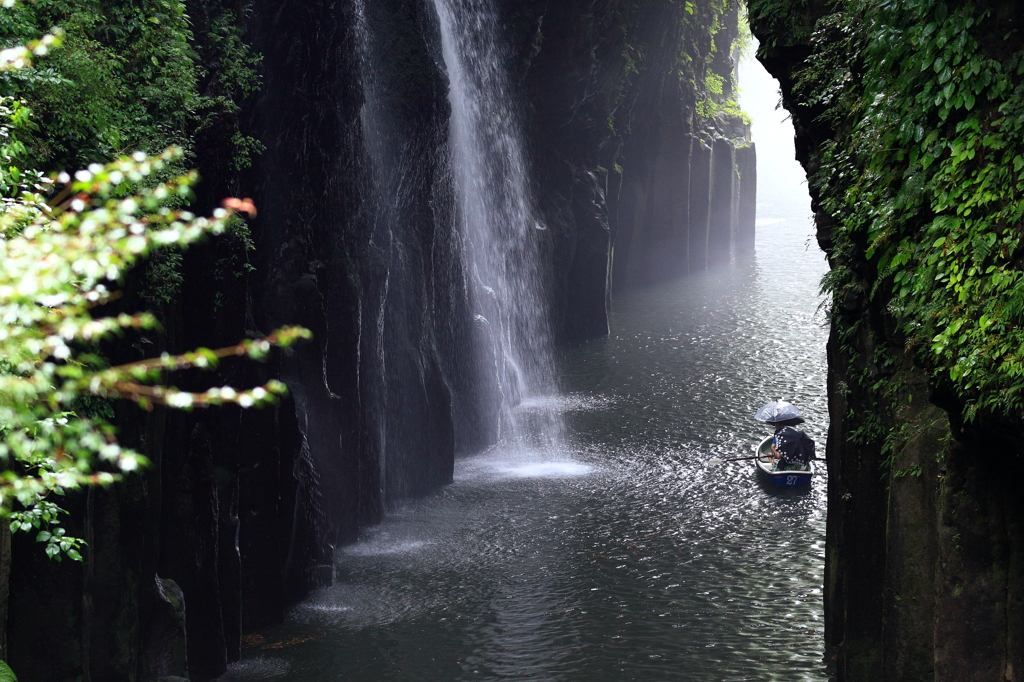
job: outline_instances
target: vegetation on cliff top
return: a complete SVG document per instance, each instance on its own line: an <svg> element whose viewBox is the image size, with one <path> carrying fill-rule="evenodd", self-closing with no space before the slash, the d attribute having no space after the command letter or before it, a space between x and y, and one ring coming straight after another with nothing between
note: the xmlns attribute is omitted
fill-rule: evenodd
<svg viewBox="0 0 1024 682"><path fill-rule="evenodd" d="M837 134L820 151L821 165L811 179L826 211L838 222L833 232L832 270L826 282L838 310L866 296L893 319L908 351L940 382L948 382L963 401L967 419L981 411L1016 418L1024 417L1024 245L1022 231L1024 220L1024 53L1007 49L1007 36L996 33L990 13L968 4L936 0L845 0L817 22L810 43L812 52L796 83L798 98ZM891 360L870 358L861 363L866 386L878 380L870 368ZM758 3L761 15L778 3Z"/></svg>
<svg viewBox="0 0 1024 682"><path fill-rule="evenodd" d="M643 74L649 71L652 61L662 56L663 36L650 45L653 36L661 36L656 29L664 22L680 28L680 38L671 68L694 99L693 106L698 132L706 128L721 129L726 118L736 118L749 125L750 117L739 108L736 96L736 77L733 58L740 56L751 40L744 0L708 0L703 2L667 0L643 0L621 4L616 9L611 20L621 33L621 59L623 77L615 89L613 113L607 124L615 134L629 134L634 114L630 97L635 97Z"/></svg>
<svg viewBox="0 0 1024 682"><path fill-rule="evenodd" d="M23 44L58 26L62 33L62 46L31 68L0 73L0 95L26 101L34 113L35 126L23 136L33 167L44 170L85 167L89 163L110 161L121 154L137 151L156 154L173 145L185 150L185 163L192 163L194 132L216 124L217 117L236 114L238 100L253 92L260 82L254 69L258 61L241 38L242 26L234 3L211 0L201 3L205 13L200 36L182 0L143 0L124 4L107 0L32 0L0 12L0 38L6 47ZM250 138L237 134L233 139L236 163L243 166L260 145Z"/></svg>

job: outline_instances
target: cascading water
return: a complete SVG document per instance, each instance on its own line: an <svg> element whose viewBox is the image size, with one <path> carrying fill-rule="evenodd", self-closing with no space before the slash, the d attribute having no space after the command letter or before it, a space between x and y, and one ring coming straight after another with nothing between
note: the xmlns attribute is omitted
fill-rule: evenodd
<svg viewBox="0 0 1024 682"><path fill-rule="evenodd" d="M458 195L459 221L468 249L471 295L487 358L481 365L494 370L501 395L500 441L520 449L549 452L559 446L562 422L552 406L557 393L540 247L545 230L534 214L516 107L505 69L506 53L501 44L499 22L492 0L434 0L440 23L443 53L450 81L452 155Z"/></svg>
<svg viewBox="0 0 1024 682"><path fill-rule="evenodd" d="M827 426L825 336L818 310L818 283L826 265L821 253L806 245L814 230L800 167L776 162L771 173L761 173L773 190L761 193L761 226L757 254L618 298L612 319L615 334L566 353L563 364L564 404L574 461L522 462L506 457L507 447L457 461L455 483L443 493L409 501L363 532L360 542L336 551L336 583L296 607L283 625L261 630L260 645L249 646L231 672L237 682L324 682L328 680L577 682L749 680L780 682L823 680L821 591L824 554L826 479L795 495L760 490L750 463L708 465L707 459L739 456L764 435L752 415L764 395L800 395L810 435L823 447ZM792 128L782 127L774 107L778 92L770 78L766 85L747 84L767 105L753 111L766 139L781 143L761 160L793 159ZM497 286L511 283L478 267L478 277L496 292L489 305L510 319L527 311L500 304ZM492 197L473 198L462 184L463 212L472 201L500 203ZM765 334L764 320L784 319L789 322ZM449 69L455 90L458 66L449 53ZM512 326L501 339L511 344L520 330ZM452 146L468 144L464 128ZM482 238L466 224L468 241ZM396 278L390 295L399 296Z"/></svg>

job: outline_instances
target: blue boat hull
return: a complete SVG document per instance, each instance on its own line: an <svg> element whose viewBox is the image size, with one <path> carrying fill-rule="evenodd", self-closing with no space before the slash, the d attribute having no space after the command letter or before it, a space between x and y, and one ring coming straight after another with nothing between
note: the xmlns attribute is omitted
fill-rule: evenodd
<svg viewBox="0 0 1024 682"><path fill-rule="evenodd" d="M755 453L758 457L754 461L756 471L762 479L776 486L786 488L796 488L810 485L814 472L814 466L811 462L809 471L772 471L771 466L771 459L764 455L770 450L772 436L768 436L755 449Z"/></svg>

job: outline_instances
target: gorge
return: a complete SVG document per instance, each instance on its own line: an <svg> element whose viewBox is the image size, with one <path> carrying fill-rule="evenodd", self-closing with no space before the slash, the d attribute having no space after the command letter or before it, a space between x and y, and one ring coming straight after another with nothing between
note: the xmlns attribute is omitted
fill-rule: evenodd
<svg viewBox="0 0 1024 682"><path fill-rule="evenodd" d="M101 350L111 360L123 361L258 338L287 323L307 327L314 339L261 365L230 358L214 373L185 372L174 380L190 390L284 380L291 392L273 408L178 411L109 404L120 442L145 454L151 466L117 484L68 494L66 528L88 544L83 561L52 562L29 534L0 526L0 655L24 681L326 679L335 674L401 679L637 679L1018 680L1024 673L1020 493L1021 204L1024 115L1019 2L942 0L620 0L141 0L129 3L62 1L18 5L0 27L11 45L62 24L65 49L38 61L38 76L0 75L4 97L25 97L39 119L25 139L32 168L49 172L177 143L204 178L191 205L206 214L228 196L253 197L258 216L189 251L161 250L124 281L114 312L154 311L163 329L129 334ZM746 416L778 390L803 400L828 473L804 496L772 496L754 487L749 470L705 465L755 437ZM803 207L780 209L795 182L759 173L750 125L737 104L735 69L746 40L745 11L764 67L778 80L807 180L818 245L827 257L826 306L817 310L821 258L804 240ZM772 646L775 631L808 648Z"/></svg>

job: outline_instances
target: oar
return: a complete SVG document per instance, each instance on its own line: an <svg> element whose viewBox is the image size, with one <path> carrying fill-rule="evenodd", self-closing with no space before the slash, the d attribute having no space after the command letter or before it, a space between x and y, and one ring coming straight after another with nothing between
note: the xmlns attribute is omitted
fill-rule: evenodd
<svg viewBox="0 0 1024 682"><path fill-rule="evenodd" d="M757 459L761 457L761 455L757 455L751 456L732 458L724 459L712 459L708 461L711 464L717 464L727 462L739 461L743 461Z"/></svg>

